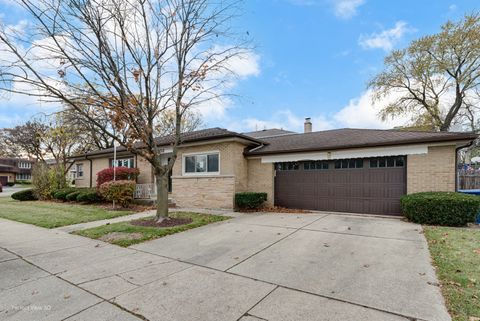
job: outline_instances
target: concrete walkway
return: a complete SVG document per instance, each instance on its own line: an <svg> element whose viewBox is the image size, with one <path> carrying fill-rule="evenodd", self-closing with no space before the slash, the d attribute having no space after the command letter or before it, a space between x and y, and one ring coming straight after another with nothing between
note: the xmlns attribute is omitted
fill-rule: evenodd
<svg viewBox="0 0 480 321"><path fill-rule="evenodd" d="M85 320L108 321L112 320L213 321L292 321L363 320L367 321L422 320L441 321L450 319L443 303L424 237L420 226L396 220L315 213L311 214L249 214L127 248L123 248L56 230L48 230L28 225L0 219L0 320Z"/></svg>

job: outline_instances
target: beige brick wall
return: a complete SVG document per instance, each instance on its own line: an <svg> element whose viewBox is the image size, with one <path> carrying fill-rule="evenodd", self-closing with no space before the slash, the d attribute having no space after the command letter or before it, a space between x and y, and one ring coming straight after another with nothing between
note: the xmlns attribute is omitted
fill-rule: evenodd
<svg viewBox="0 0 480 321"><path fill-rule="evenodd" d="M234 207L234 194L237 192L247 191L248 183L248 164L243 155L245 145L238 142L222 142L182 148L178 151L178 156L173 169L172 180L172 196L178 206L214 208L228 208L230 209ZM198 176L182 176L183 154L210 152L218 151L220 155L220 166L218 175Z"/></svg>
<svg viewBox="0 0 480 321"><path fill-rule="evenodd" d="M195 177L178 177L172 179L173 188L172 195L176 205L184 207L212 208L227 209L232 209L234 205L235 181L235 176L222 176L216 177L210 176L201 178Z"/></svg>
<svg viewBox="0 0 480 321"><path fill-rule="evenodd" d="M81 161L76 161L73 165L75 169L77 164L83 164L83 171L84 175L80 179L78 176L75 180L75 186L78 187L89 187L90 181L90 161L88 160L79 160ZM95 180L92 180L92 184L95 184Z"/></svg>
<svg viewBox="0 0 480 321"><path fill-rule="evenodd" d="M261 159L248 159L248 183L247 190L253 192L266 192L268 197L267 202L268 205L274 205L274 167L272 163L261 163Z"/></svg>
<svg viewBox="0 0 480 321"><path fill-rule="evenodd" d="M407 158L407 194L411 193L433 191L455 191L455 150L456 146L444 146L428 147L428 154L416 155L409 155Z"/></svg>

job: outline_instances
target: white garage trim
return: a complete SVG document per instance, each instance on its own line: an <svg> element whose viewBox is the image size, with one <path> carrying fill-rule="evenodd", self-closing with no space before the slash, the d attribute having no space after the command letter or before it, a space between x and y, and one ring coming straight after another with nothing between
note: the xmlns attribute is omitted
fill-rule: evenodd
<svg viewBox="0 0 480 321"><path fill-rule="evenodd" d="M293 161L321 160L342 159L376 157L423 154L427 154L429 145L427 144L422 144L418 145L413 145L384 147L366 148L350 149L327 152L301 153L294 153L266 156L262 156L261 159L262 163L290 162Z"/></svg>

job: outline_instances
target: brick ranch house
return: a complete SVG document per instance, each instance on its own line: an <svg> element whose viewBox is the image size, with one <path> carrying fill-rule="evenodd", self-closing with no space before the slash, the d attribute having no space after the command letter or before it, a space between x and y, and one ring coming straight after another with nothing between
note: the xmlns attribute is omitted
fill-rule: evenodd
<svg viewBox="0 0 480 321"><path fill-rule="evenodd" d="M176 163L171 174L171 197L178 206L191 207L232 209L234 205L234 196L238 191L267 192L268 204L285 207L329 211L396 215L400 214L399 197L405 194L426 191L456 191L456 161L458 149L468 145L478 136L470 133L424 132L392 130L346 129L311 132L311 122L307 119L304 133L297 133L276 129L265 130L242 134L219 128L212 128L184 134ZM95 186L96 174L101 170L113 165L113 148L91 152L74 158L77 176L74 184L79 187ZM151 166L143 158L131 154L119 146L117 150L117 166L137 167L141 170L138 178L139 198L142 187L153 186L154 178ZM164 137L157 140L158 145L164 147L164 158L166 162L171 153L170 138Z"/></svg>
<svg viewBox="0 0 480 321"><path fill-rule="evenodd" d="M25 181L30 181L31 179L32 166L35 162L28 159L14 158L0 158L0 183L3 187L10 183L11 184L18 182Z"/></svg>

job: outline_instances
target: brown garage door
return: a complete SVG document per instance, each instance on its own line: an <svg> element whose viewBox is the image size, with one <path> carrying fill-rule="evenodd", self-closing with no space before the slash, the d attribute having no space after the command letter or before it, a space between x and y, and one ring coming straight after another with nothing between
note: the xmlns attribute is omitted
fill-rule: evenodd
<svg viewBox="0 0 480 321"><path fill-rule="evenodd" d="M0 184L2 184L2 186L6 186L8 181L8 177L6 176L0 176Z"/></svg>
<svg viewBox="0 0 480 321"><path fill-rule="evenodd" d="M329 211L393 215L401 215L399 198L406 193L406 168L405 157L386 157L382 158L357 159L330 161L276 163L275 190L275 205L283 207Z"/></svg>

